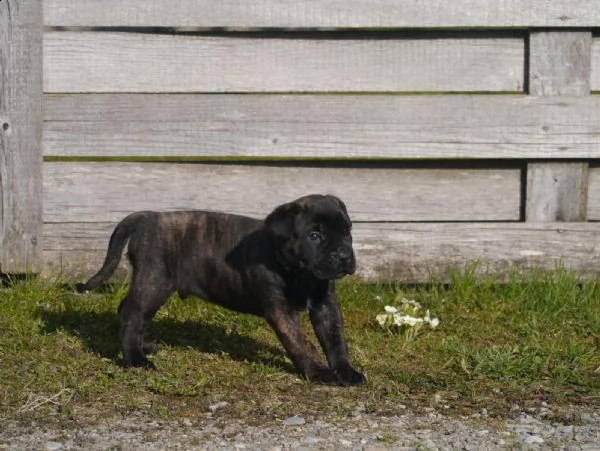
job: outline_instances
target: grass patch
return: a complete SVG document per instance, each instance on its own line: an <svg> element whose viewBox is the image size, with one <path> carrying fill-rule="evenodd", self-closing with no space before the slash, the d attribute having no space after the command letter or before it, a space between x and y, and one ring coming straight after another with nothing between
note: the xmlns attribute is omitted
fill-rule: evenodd
<svg viewBox="0 0 600 451"><path fill-rule="evenodd" d="M582 282L574 275L561 269L522 277L515 274L502 284L492 277L475 277L475 270L455 274L449 286L434 282L427 286L405 286L398 284L367 284L352 278L341 281L338 288L352 360L370 378L366 387L340 388L319 386L300 380L271 329L260 318L234 313L203 301L171 299L156 316L153 327L162 351L153 359L160 370L153 372L120 368L115 310L127 287L115 284L108 292L79 295L65 285L42 278L9 282L0 290L0 417L42 421L71 421L96 420L139 412L161 419L195 418L206 414L211 404L227 401L214 415L234 416L252 422L279 420L293 414L346 415L362 404L365 411L391 415L401 413L402 405L414 408L435 407L450 413L473 413L485 407L491 415L507 416L514 402L524 407L542 402L600 406L600 282ZM442 322L409 342L381 328L374 317L401 297L417 300Z"/></svg>

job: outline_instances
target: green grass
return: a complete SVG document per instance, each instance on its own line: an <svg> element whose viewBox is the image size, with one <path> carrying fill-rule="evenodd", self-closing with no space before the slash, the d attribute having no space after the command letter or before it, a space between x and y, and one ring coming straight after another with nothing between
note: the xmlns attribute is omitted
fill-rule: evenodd
<svg viewBox="0 0 600 451"><path fill-rule="evenodd" d="M115 284L109 292L79 295L64 284L43 279L8 281L0 291L0 417L42 421L92 421L139 412L163 419L192 418L205 414L209 405L225 400L229 404L214 415L242 417L251 422L273 421L293 414L346 415L362 403L368 413L399 414L402 405L415 408L436 407L448 413L474 413L485 407L491 415L507 416L514 402L524 407L542 402L600 407L600 281L581 282L576 276L560 269L521 277L515 274L502 284L491 277L477 277L473 268L463 274L455 273L449 286L434 282L427 286L403 286L399 284L366 284L354 278L341 281L338 289L353 363L368 375L369 383L363 387L343 388L319 386L299 379L277 339L262 319L231 312L197 299L172 299L160 310L154 322L154 334L159 338L160 352L154 359L159 371L127 370L120 367L115 310L127 287ZM442 321L439 327L408 341L379 327L374 318L387 304L393 304L398 297L415 299Z"/></svg>

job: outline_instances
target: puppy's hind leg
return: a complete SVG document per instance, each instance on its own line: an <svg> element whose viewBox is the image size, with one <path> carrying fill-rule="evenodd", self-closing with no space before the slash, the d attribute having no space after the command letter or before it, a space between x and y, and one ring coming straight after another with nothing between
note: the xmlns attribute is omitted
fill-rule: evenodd
<svg viewBox="0 0 600 451"><path fill-rule="evenodd" d="M146 355L157 352L154 343L146 341L146 333L152 319L160 306L166 302L172 292L171 287L162 286L158 287L145 281L145 283L133 282L127 295L119 307L120 337L123 354L124 366L141 367L155 369L154 364L147 359Z"/></svg>

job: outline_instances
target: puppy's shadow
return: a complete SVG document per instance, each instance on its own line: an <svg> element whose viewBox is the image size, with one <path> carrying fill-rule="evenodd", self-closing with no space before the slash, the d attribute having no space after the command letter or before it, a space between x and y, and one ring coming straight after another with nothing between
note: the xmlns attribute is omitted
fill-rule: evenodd
<svg viewBox="0 0 600 451"><path fill-rule="evenodd" d="M290 373L296 373L293 367L286 359L283 350L235 332L228 332L223 327L194 321L180 321L169 318L162 317L153 319L151 330L151 336L156 339L159 346L159 352L169 352L162 349L164 345L173 346L190 347L204 353L227 354L234 360L255 362L279 368ZM45 332L52 333L64 331L79 338L89 350L118 364L122 364L118 336L117 313L110 312L42 311L40 313L43 320Z"/></svg>

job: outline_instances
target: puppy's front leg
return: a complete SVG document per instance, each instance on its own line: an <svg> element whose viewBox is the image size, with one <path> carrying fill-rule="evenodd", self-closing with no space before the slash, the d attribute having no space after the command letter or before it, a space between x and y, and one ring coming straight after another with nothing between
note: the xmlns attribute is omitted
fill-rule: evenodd
<svg viewBox="0 0 600 451"><path fill-rule="evenodd" d="M366 383L366 379L364 375L353 368L349 360L346 341L344 335L342 314L336 301L334 282L331 281L327 291L321 299L315 299L310 303L309 310L310 319L320 344L326 354L329 366L333 371L338 385L348 386L351 385L360 385Z"/></svg>
<svg viewBox="0 0 600 451"><path fill-rule="evenodd" d="M276 333L298 371L308 380L329 385L337 385L337 380L335 374L327 367L319 362L317 352L314 346L307 338L300 324L297 311L286 306L282 306L270 310L264 315L267 321Z"/></svg>

